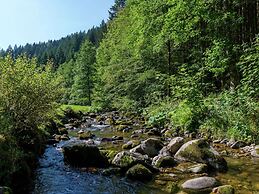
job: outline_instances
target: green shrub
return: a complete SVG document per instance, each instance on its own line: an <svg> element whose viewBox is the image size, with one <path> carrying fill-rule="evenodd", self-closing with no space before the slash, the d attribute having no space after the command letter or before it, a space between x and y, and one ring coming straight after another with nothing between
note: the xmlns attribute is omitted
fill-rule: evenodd
<svg viewBox="0 0 259 194"><path fill-rule="evenodd" d="M29 59L24 56L18 58L14 61L9 55L7 57L0 59L0 125L3 123L9 123L12 129L17 130L21 130L35 128L46 121L52 113L56 110L57 102L61 98L63 91L61 78L53 73L51 69L51 64L49 64L43 68L37 65L36 59Z"/></svg>
<svg viewBox="0 0 259 194"><path fill-rule="evenodd" d="M215 137L225 137L243 140L248 141L258 141L259 135L258 136L259 116L259 104L251 98L240 93L233 93L226 92L219 95L215 95L211 96L204 100L204 102L208 109L208 113L204 123L200 126L200 130L204 132L209 133Z"/></svg>

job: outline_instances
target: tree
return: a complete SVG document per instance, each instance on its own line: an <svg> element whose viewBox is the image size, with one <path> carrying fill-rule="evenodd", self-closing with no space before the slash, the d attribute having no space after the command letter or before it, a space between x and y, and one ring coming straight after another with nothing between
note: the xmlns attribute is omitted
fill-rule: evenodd
<svg viewBox="0 0 259 194"><path fill-rule="evenodd" d="M87 40L82 44L82 45L79 52L76 57L76 66L75 70L74 85L73 83L70 99L71 97L71 103L75 104L86 105L91 105L92 100L91 98L92 92L94 85L94 76L95 70L94 66L95 60L95 55L96 53L95 48L92 43Z"/></svg>
<svg viewBox="0 0 259 194"><path fill-rule="evenodd" d="M118 12L122 10L125 6L126 4L126 0L115 0L115 1L114 5L110 8L109 13L109 19L112 20L117 16Z"/></svg>

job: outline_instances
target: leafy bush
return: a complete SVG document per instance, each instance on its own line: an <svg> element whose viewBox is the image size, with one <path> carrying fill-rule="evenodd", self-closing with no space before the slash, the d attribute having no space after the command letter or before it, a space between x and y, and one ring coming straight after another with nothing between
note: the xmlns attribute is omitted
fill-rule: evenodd
<svg viewBox="0 0 259 194"><path fill-rule="evenodd" d="M56 102L60 99L63 91L61 83L61 78L52 73L50 63L43 68L37 65L36 59L29 59L24 56L17 58L19 59L14 60L9 56L6 57L1 59L0 60L0 124L5 123L9 123L11 128L15 130L33 129L46 121L56 108L57 104Z"/></svg>
<svg viewBox="0 0 259 194"><path fill-rule="evenodd" d="M215 137L225 137L243 140L248 141L258 141L259 135L258 136L259 114L259 106L258 102L253 101L251 98L246 96L241 93L226 92L217 96L213 95L204 100L205 105L208 109L208 113L204 123L200 126L200 130L204 132L209 133Z"/></svg>
<svg viewBox="0 0 259 194"><path fill-rule="evenodd" d="M165 126L166 124L170 123L170 121L168 116L169 112L173 109L171 108L174 107L172 101L171 103L168 99L163 101L162 101L152 105L145 109L145 115L148 119L147 123L152 126L161 127Z"/></svg>

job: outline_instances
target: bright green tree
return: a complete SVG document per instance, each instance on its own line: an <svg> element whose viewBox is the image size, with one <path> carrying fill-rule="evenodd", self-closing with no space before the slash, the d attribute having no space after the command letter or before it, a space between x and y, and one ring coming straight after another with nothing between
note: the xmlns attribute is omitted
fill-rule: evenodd
<svg viewBox="0 0 259 194"><path fill-rule="evenodd" d="M70 98L71 99L70 103L74 104L85 105L91 105L92 100L91 98L92 92L94 85L94 77L95 69L94 65L96 60L95 57L96 52L94 45L87 40L82 44L82 45L79 52L76 57L76 66L74 70L75 71L74 82L71 93Z"/></svg>

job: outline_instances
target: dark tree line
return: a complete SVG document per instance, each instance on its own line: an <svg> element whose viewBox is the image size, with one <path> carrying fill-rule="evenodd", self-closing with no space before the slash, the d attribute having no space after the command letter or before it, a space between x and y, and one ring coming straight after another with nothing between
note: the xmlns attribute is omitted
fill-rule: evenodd
<svg viewBox="0 0 259 194"><path fill-rule="evenodd" d="M29 58L36 57L38 60L39 64L46 64L48 60L52 60L56 69L59 65L69 61L72 59L75 59L75 55L79 50L82 43L87 39L93 44L97 47L102 39L104 34L106 31L106 24L103 20L99 27L94 27L90 29L86 32L80 32L72 34L58 40L50 40L47 42L42 42L30 44L26 44L25 46L18 46L16 45L12 48L10 45L5 51L3 50L0 51L0 56L5 56L10 52L15 59L22 54L26 54Z"/></svg>

